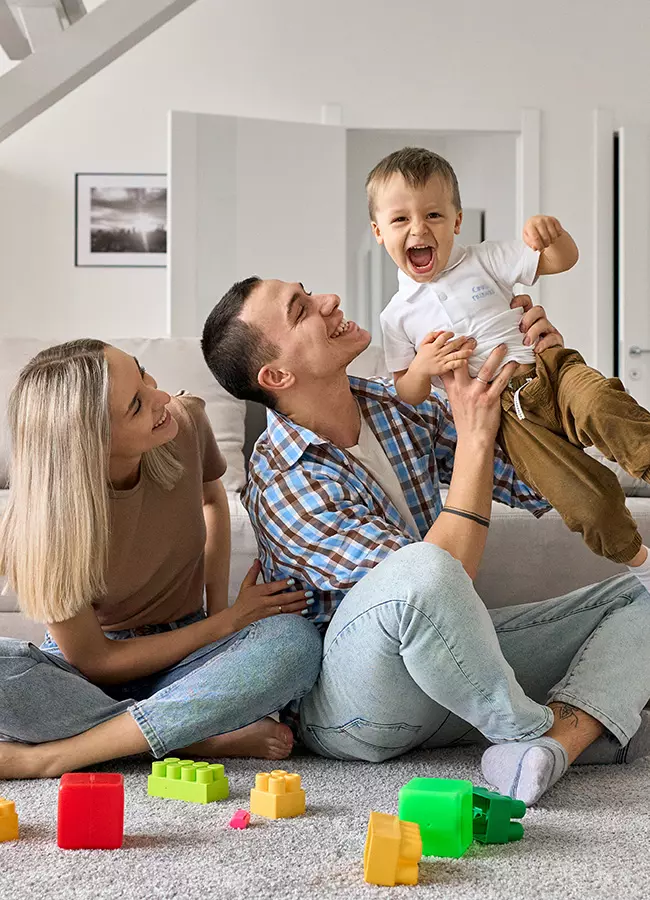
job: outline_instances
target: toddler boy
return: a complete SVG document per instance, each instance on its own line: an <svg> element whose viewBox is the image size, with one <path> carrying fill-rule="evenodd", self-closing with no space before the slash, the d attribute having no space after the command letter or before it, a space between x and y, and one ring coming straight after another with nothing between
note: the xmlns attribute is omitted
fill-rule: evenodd
<svg viewBox="0 0 650 900"><path fill-rule="evenodd" d="M563 272L575 265L579 254L573 239L552 216L533 216L524 226L523 241L487 242L467 247L454 243L463 219L457 179L449 162L426 149L406 148L387 156L369 173L366 183L373 232L399 268L399 289L381 315L386 360L401 398L410 404L422 403L431 391L431 380L468 362L470 375L481 381L481 367L494 348L505 343L508 351L501 366L514 360L519 364L502 396L502 415L498 439L520 478L549 501L572 531L579 531L593 552L628 566L650 592L650 559L617 479L611 471L583 451L593 445L635 477L650 481L650 414L628 395L619 379L607 379L587 365L577 351L556 347L537 355L526 345L519 327L522 310L509 308L515 283L533 285L539 276Z"/></svg>

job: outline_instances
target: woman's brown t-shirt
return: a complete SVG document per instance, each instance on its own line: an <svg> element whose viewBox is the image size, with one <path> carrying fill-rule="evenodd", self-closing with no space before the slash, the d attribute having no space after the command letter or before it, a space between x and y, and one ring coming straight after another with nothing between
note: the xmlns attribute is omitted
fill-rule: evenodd
<svg viewBox="0 0 650 900"><path fill-rule="evenodd" d="M168 623L199 610L203 604L205 527L202 506L203 483L219 479L226 471L226 463L218 448L201 399L185 394L172 398L168 408L180 427L174 443L185 472L171 491L162 489L141 474L138 484L130 490L110 491L111 529L106 596L92 604L103 630L132 629L151 624Z"/></svg>

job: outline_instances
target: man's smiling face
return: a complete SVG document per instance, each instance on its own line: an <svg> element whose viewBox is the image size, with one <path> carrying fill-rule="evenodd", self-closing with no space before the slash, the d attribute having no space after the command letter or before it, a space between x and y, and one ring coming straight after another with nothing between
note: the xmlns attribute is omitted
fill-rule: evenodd
<svg viewBox="0 0 650 900"><path fill-rule="evenodd" d="M308 385L341 371L370 344L370 334L353 322L346 320L340 308L340 298L334 294L312 294L306 291L302 284L271 280L262 282L253 289L240 318L260 329L267 340L278 348L278 357L260 370L260 378L268 379L263 386L277 392L301 383Z"/></svg>
<svg viewBox="0 0 650 900"><path fill-rule="evenodd" d="M401 270L416 282L423 283L430 282L446 267L454 244L454 235L459 233L462 219L462 211L456 209L452 199L451 187L439 176L433 176L422 186L412 186L399 174L395 174L375 189L373 231L379 244L383 244L392 259Z"/></svg>

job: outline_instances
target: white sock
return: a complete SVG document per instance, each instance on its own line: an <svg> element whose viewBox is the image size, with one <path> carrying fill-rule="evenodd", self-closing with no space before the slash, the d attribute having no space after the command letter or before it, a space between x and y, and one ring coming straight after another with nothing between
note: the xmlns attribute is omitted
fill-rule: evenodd
<svg viewBox="0 0 650 900"><path fill-rule="evenodd" d="M645 548L648 552L648 555L645 561L639 566L627 566L629 572L636 576L639 581L646 589L650 594L650 551L647 547Z"/></svg>
<svg viewBox="0 0 650 900"><path fill-rule="evenodd" d="M564 747L554 739L545 735L530 741L515 742L495 745L488 748L483 755L481 763L483 773L488 782L502 794L521 800L528 806L536 802L568 769L568 758Z"/></svg>

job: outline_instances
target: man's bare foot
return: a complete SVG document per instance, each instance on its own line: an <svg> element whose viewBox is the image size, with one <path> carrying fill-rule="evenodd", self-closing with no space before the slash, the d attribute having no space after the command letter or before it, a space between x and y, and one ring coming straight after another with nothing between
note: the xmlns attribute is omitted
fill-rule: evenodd
<svg viewBox="0 0 650 900"><path fill-rule="evenodd" d="M294 741L291 729L287 726L267 717L239 730L210 738L183 748L181 752L190 758L203 757L213 758L234 757L253 757L272 760L286 759L291 753Z"/></svg>
<svg viewBox="0 0 650 900"><path fill-rule="evenodd" d="M35 778L52 777L43 765L44 761L37 745L0 741L0 780L30 779Z"/></svg>

